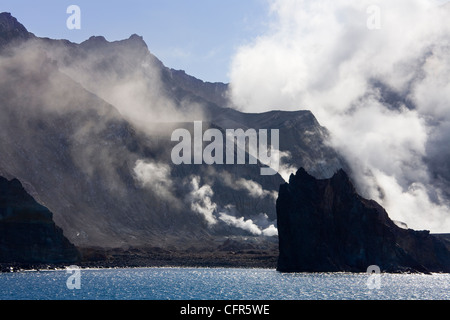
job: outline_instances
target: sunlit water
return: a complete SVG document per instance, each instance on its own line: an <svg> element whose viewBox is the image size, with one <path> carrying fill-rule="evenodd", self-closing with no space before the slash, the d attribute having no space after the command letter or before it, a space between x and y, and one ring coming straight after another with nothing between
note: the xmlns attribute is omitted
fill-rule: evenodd
<svg viewBox="0 0 450 320"><path fill-rule="evenodd" d="M69 300L73 299L130 300L301 300L315 300L380 299L387 300L428 299L450 300L450 275L381 274L381 288L370 290L367 284L369 276L365 274L331 273L309 274L285 274L265 269L206 269L184 268L147 268L143 269L124 269L82 270L80 275L81 285L80 290L68 290L66 283L70 275L64 270L58 271L25 272L0 274L0 300L16 299L33 299Z"/></svg>

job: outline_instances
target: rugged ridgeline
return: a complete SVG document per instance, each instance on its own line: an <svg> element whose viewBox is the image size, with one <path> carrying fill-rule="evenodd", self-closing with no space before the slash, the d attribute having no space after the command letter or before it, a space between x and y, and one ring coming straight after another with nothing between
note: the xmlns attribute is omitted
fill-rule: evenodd
<svg viewBox="0 0 450 320"><path fill-rule="evenodd" d="M35 201L24 189L22 185L18 180L14 179L10 181L0 176L0 264L16 265L63 264L75 263L79 261L80 256L76 248L64 237L62 229L56 226L52 219L52 213L46 208Z"/></svg>
<svg viewBox="0 0 450 320"><path fill-rule="evenodd" d="M297 174L291 176L289 183L281 186L277 205L280 255L277 270L288 272L335 272L339 271L358 272L365 272L370 265L378 265L383 271L390 272L414 271L425 272L450 272L450 252L439 238L426 231L417 231L399 228L388 216L386 211L374 201L364 199L356 193L355 189L345 172L341 170L330 179L318 180L307 173L304 169L300 169Z"/></svg>
<svg viewBox="0 0 450 320"><path fill-rule="evenodd" d="M29 39L34 36L27 31L25 27L21 24L13 17L12 17L10 13L2 13L0 16L0 49L2 49L12 42L19 42L24 41Z"/></svg>
<svg viewBox="0 0 450 320"><path fill-rule="evenodd" d="M78 247L125 248L131 247L198 248L216 249L230 237L247 239L252 236L259 237L255 225L262 230L276 223L275 194L284 181L280 175L260 176L260 165L235 165L225 166L187 165L176 166L171 162L170 151L177 144L171 141L172 130L182 127L191 128L194 120L203 120L205 129L209 126L221 129L280 129L280 150L291 154L291 159L283 159L285 165L298 168L302 166L320 177L327 177L343 166L341 159L327 144L328 134L309 111L287 112L276 111L260 114L248 114L227 108L227 84L207 83L166 67L151 53L142 38L136 35L122 41L108 42L104 37L93 37L79 44L37 37L28 31L11 14L1 13L0 18L0 76L0 171L9 178L14 177L22 181L26 190L53 212L55 223L62 228L68 239ZM210 225L204 218L205 213L215 217L216 224ZM157 116L168 115L163 125ZM227 213L226 219L220 219L222 213Z"/></svg>

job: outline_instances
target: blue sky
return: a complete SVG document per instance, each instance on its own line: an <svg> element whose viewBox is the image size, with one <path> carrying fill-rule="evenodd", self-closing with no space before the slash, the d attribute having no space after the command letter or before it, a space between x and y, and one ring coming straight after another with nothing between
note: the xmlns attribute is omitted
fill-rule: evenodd
<svg viewBox="0 0 450 320"><path fill-rule="evenodd" d="M214 81L229 82L228 72L233 54L240 45L247 43L262 33L267 27L266 23L269 12L268 0L130 0L126 1L46 0L37 1L25 0L10 0L0 3L0 12L10 12L31 32L41 37L64 39L79 43L94 35L101 35L110 41L125 39L134 33L143 36L151 52L157 56L168 67L185 70L189 74L206 81ZM66 21L69 16L66 12L67 7L73 4L81 8L81 30L69 30L66 26Z"/></svg>

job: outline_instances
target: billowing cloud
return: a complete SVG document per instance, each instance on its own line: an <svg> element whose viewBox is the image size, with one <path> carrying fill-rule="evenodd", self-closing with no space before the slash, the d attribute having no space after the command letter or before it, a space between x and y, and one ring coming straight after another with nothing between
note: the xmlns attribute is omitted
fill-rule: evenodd
<svg viewBox="0 0 450 320"><path fill-rule="evenodd" d="M224 206L220 206L213 201L214 193L213 188L210 184L216 177L220 176L220 181L233 190L245 191L247 195L253 198L258 199L269 197L275 201L278 195L277 192L265 190L259 183L249 180L241 178L234 180L232 175L225 171L218 173L214 168L210 167L207 172L207 182L203 182L199 176L191 176L186 184L189 186L189 192L185 200L191 206L191 210L201 215L210 226L214 226L219 222L237 228L244 230L256 236L274 236L279 235L274 221L270 221L268 215L264 213L253 215L247 213L246 217L241 216L242 214L236 210L236 207L230 204ZM208 179L214 179L209 182Z"/></svg>
<svg viewBox="0 0 450 320"><path fill-rule="evenodd" d="M171 175L171 169L169 165L163 163L159 163L151 161L137 160L133 171L136 179L142 186L148 188L154 192L158 196L166 200L177 202L176 198L173 195L173 187Z"/></svg>
<svg viewBox="0 0 450 320"><path fill-rule="evenodd" d="M425 0L372 1L328 0L271 0L271 29L236 52L231 68L231 96L235 105L247 112L259 112L281 107L287 110L309 109L332 134L331 145L343 155L351 166L353 178L362 194L381 203L395 220L405 221L413 229L428 229L434 232L450 232L449 198L450 170L447 161L450 155L450 148L444 148L450 133L450 84L450 45L449 6L440 6L437 1ZM373 21L380 23L373 28L369 27Z"/></svg>
<svg viewBox="0 0 450 320"><path fill-rule="evenodd" d="M220 220L231 226L247 231L256 236L267 236L269 237L278 235L278 231L274 224L269 222L267 214L261 214L254 218L256 219L246 219L243 217L237 217L233 215L234 208L231 206L227 206L224 211L219 212L219 220Z"/></svg>
<svg viewBox="0 0 450 320"><path fill-rule="evenodd" d="M267 197L271 197L272 199L276 200L278 196L278 192L274 191L265 190L260 184L254 181L242 178L234 179L232 175L226 171L220 172L220 178L223 183L228 187L232 188L234 190L242 190L246 192L251 198L259 199Z"/></svg>
<svg viewBox="0 0 450 320"><path fill-rule="evenodd" d="M189 183L190 191L186 198L187 202L190 203L191 209L195 212L203 216L206 222L211 226L216 224L217 220L215 216L215 212L217 208L217 204L212 201L214 193L211 187L207 184L201 185L201 178L198 176L192 176Z"/></svg>
<svg viewBox="0 0 450 320"><path fill-rule="evenodd" d="M219 219L231 226L245 230L256 236L261 236L261 235L270 237L273 236L277 236L278 232L277 228L273 224L262 230L250 219L247 220L243 217L238 218L223 212L219 213Z"/></svg>
<svg viewBox="0 0 450 320"><path fill-rule="evenodd" d="M120 112L122 116L144 131L151 132L159 130L157 123L180 121L192 121L204 118L200 106L184 100L179 101L174 99L167 90L162 79L163 64L149 52L143 40L139 36L133 35L130 39L109 43L102 37L93 37L76 48L69 46L48 45L48 43L37 40L26 43L26 47L36 50L45 52L52 59L58 62L58 68L64 73L88 90L112 105Z"/></svg>
<svg viewBox="0 0 450 320"><path fill-rule="evenodd" d="M274 236L278 236L278 231L274 224L271 224L270 226L263 230L262 229L262 234L265 236L270 237Z"/></svg>
<svg viewBox="0 0 450 320"><path fill-rule="evenodd" d="M299 168L298 168L294 166L289 163L292 157L290 152L286 151L279 151L280 155L279 156L280 160L280 164L278 172L285 181L288 182L291 175L291 174L295 174Z"/></svg>
<svg viewBox="0 0 450 320"><path fill-rule="evenodd" d="M228 214L221 212L219 218L219 219L228 224L235 227L248 231L254 235L261 235L262 233L258 226L254 224L252 220L251 219L247 220L246 221L244 217L237 218Z"/></svg>

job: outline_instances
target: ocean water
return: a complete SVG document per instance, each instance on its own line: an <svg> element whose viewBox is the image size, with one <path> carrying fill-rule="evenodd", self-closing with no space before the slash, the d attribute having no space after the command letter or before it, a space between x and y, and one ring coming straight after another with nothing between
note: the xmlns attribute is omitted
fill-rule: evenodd
<svg viewBox="0 0 450 320"><path fill-rule="evenodd" d="M68 280L72 275L65 270L10 273L0 274L0 300L7 300L209 300L450 300L450 275L444 274L423 275L419 274L380 274L377 288L369 288L372 279L366 274L332 273L302 274L286 274L266 269L220 269L174 268L141 268L136 269L82 269L77 280L81 289L69 289L67 285Z"/></svg>

